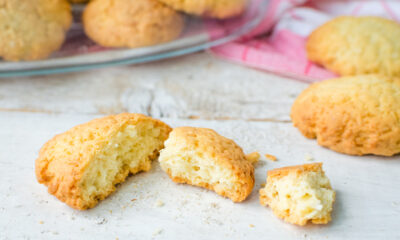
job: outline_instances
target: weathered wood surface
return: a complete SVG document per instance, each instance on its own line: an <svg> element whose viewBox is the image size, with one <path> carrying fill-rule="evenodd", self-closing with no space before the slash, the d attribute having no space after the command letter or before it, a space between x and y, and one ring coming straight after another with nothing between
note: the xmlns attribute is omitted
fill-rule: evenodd
<svg viewBox="0 0 400 240"><path fill-rule="evenodd" d="M234 119L269 120L288 121L290 108L293 100L307 85L303 83L276 76L219 60L205 53L183 57L144 65L112 68L96 70L80 73L34 77L0 79L0 111L19 111L61 113L104 114L118 113L124 111L144 113L156 117L165 117L221 119L229 118Z"/></svg>
<svg viewBox="0 0 400 240"><path fill-rule="evenodd" d="M306 84L245 68L215 59L206 54L198 54L190 56L141 66L113 68L81 73L43 77L8 79L0 79L0 239L228 239L400 239L400 191L398 185L400 181L400 157L384 158L371 156L356 157L339 154L318 146L315 141L306 139L290 124L289 111L295 96L305 88ZM34 171L34 161L42 144L54 135L95 117L123 111L140 112L158 117L175 127L185 125L213 128L220 133L235 140L247 152L259 151L277 156L278 162L272 162L264 158L256 167L256 185L249 199L238 205L209 191L194 187L174 184L160 169L155 161L152 171L130 177L115 193L92 210L81 212L71 209L46 192L46 188L36 182ZM288 224L276 218L269 209L258 204L258 190L265 179L267 170L283 166L306 163L310 155L316 161L324 162L324 168L337 194L337 200L334 206L333 220L329 225L299 227Z"/></svg>

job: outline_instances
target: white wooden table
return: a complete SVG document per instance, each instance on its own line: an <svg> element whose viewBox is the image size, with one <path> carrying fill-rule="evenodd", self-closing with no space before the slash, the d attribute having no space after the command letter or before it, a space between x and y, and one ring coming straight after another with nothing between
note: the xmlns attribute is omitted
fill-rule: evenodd
<svg viewBox="0 0 400 240"><path fill-rule="evenodd" d="M371 156L356 157L339 154L318 146L315 141L306 139L291 125L289 114L291 105L295 98L307 85L303 83L218 60L205 52L189 56L143 65L112 68L71 74L35 77L0 79L0 239L216 239L400 239L400 157L384 158ZM163 120L172 126L188 125L213 128L220 133L235 140L247 152L257 151L278 156L277 163L262 159L256 170L256 183L253 193L244 203L236 204L209 191L191 186L175 184L163 173L155 161L152 171L133 176L120 186L116 192L93 209L81 212L70 208L48 193L45 187L37 183L34 173L34 161L42 144L54 135L96 117L120 112L141 112ZM285 223L275 217L269 209L259 205L258 190L265 179L267 170L278 167L305 163L309 156L324 163L324 168L337 194L337 200L334 206L333 220L329 225L299 227Z"/></svg>

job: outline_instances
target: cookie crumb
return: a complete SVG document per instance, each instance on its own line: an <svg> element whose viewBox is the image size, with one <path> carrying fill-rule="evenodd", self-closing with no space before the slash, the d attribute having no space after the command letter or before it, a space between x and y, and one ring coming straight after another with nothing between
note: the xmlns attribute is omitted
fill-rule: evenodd
<svg viewBox="0 0 400 240"><path fill-rule="evenodd" d="M269 154L265 154L264 156L268 159L272 161L277 161L277 157L273 155Z"/></svg>
<svg viewBox="0 0 400 240"><path fill-rule="evenodd" d="M254 228L255 226L253 224L249 224L249 227Z"/></svg>
<svg viewBox="0 0 400 240"><path fill-rule="evenodd" d="M247 160L254 164L255 163L257 163L259 161L260 155L258 152L254 152L247 154L246 157Z"/></svg>
<svg viewBox="0 0 400 240"><path fill-rule="evenodd" d="M160 207L164 206L164 202L160 200L158 200L155 204L156 207Z"/></svg>
<svg viewBox="0 0 400 240"><path fill-rule="evenodd" d="M134 198L130 200L133 202L137 200L138 199Z"/></svg>
<svg viewBox="0 0 400 240"><path fill-rule="evenodd" d="M311 157L311 155L307 153L306 155L305 153L305 157L304 157L306 161L313 161L314 159L312 155Z"/></svg>

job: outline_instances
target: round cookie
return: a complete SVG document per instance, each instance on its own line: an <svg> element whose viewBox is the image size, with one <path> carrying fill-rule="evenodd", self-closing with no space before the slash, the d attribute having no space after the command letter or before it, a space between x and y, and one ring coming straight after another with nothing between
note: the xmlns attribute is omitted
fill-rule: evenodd
<svg viewBox="0 0 400 240"><path fill-rule="evenodd" d="M27 1L13 0L8 0L1 4L0 2L0 55L3 59L12 61L27 60L34 60L43 59L47 57L54 51L58 50L61 46L65 38L65 34L70 26L72 19L71 11L69 3L65 0L31 0Z"/></svg>
<svg viewBox="0 0 400 240"><path fill-rule="evenodd" d="M175 9L186 13L195 15L200 16L213 18L224 19L240 15L245 9L248 0L159 0Z"/></svg>
<svg viewBox="0 0 400 240"><path fill-rule="evenodd" d="M400 24L393 21L377 17L349 17L346 16L333 19L315 30L309 37L306 46L308 57L310 60L323 66L332 71L341 75L348 75L371 74L377 73L392 76L400 76Z"/></svg>
<svg viewBox="0 0 400 240"><path fill-rule="evenodd" d="M84 11L83 18L84 29L87 35L94 41L102 46L111 47L128 47L132 48L137 47L153 45L170 41L177 38L184 28L184 21L183 16L156 0L94 0L89 3Z"/></svg>
<svg viewBox="0 0 400 240"><path fill-rule="evenodd" d="M387 156L391 156L400 152L400 79L381 75L361 75L359 76L337 78L314 84L300 94L292 106L291 115L294 126L298 128L305 137L312 138L316 138L319 144L338 152L354 155L360 155L371 154Z"/></svg>

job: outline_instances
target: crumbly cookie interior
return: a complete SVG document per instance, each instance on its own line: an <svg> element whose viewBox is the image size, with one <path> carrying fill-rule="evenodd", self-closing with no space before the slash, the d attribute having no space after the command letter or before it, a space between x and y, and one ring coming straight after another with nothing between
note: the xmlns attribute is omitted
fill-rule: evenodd
<svg viewBox="0 0 400 240"><path fill-rule="evenodd" d="M105 192L111 192L115 190L115 185L125 180L129 173L134 174L141 171L146 171L150 169L151 165L151 161L156 155L158 150L164 143L158 138L160 134L160 129L153 126L153 124L145 123L140 123L136 125L127 125L107 142L109 143L96 155L94 160L90 164L83 176L80 182L80 186L83 194L82 198L86 201L98 200L103 197Z"/></svg>
<svg viewBox="0 0 400 240"><path fill-rule="evenodd" d="M291 173L279 179L266 184L268 185L261 192L261 201L266 201L267 203L277 214L290 222L296 223L302 225L306 224L310 220L314 223L327 223L330 219L330 214L335 197L335 192L331 189L329 179L321 172L310 172L305 174L301 174Z"/></svg>
<svg viewBox="0 0 400 240"><path fill-rule="evenodd" d="M211 156L188 148L184 148L176 152L169 152L162 150L163 155L160 161L161 167L173 177L178 176L182 180L186 180L193 185L202 186L213 186L214 190L223 189L228 189L231 191L235 191L234 177L231 171L215 163Z"/></svg>

